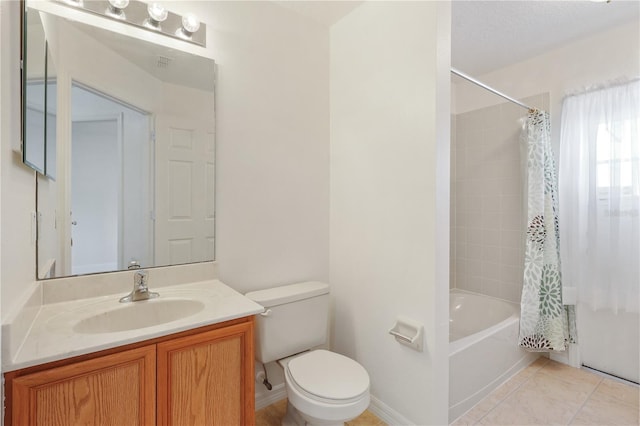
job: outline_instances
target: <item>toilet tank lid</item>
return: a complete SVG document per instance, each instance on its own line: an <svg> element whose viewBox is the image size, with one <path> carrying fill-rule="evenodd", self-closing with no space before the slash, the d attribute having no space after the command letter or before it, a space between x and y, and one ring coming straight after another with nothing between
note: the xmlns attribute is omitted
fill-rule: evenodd
<svg viewBox="0 0 640 426"><path fill-rule="evenodd" d="M318 296L329 293L329 285L318 281L310 281L293 284L246 293L245 296L266 308Z"/></svg>

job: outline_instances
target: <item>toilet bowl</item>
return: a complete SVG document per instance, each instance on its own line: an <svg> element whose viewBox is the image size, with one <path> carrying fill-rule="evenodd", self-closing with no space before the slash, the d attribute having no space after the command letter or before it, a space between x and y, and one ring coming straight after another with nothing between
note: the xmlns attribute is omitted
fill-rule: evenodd
<svg viewBox="0 0 640 426"><path fill-rule="evenodd" d="M320 426L341 425L363 413L369 405L369 376L363 366L348 357L322 349L314 349L326 345L329 315L329 287L326 283L310 281L246 293L247 297L263 306L266 311L256 316L256 360L263 364L276 361L284 368L285 384L288 399L287 412L282 425L315 425ZM267 388L271 386L265 377Z"/></svg>
<svg viewBox="0 0 640 426"><path fill-rule="evenodd" d="M368 406L370 401L369 390L369 377L366 371L359 363L345 356L325 350L314 350L295 357L289 358L280 363L284 367L286 389L288 400L287 413L283 421L283 425L291 426L296 425L342 425L347 421L359 416Z"/></svg>

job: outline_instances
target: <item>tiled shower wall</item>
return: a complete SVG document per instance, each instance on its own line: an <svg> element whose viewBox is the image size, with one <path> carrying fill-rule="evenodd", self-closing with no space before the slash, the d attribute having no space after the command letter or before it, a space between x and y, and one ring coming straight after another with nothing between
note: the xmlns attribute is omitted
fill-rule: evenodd
<svg viewBox="0 0 640 426"><path fill-rule="evenodd" d="M523 172L520 137L523 119L528 111L510 102L452 116L451 167L451 287L467 290L520 303L523 273L524 225L526 217L523 182ZM548 93L523 99L525 104L548 109L549 101Z"/></svg>

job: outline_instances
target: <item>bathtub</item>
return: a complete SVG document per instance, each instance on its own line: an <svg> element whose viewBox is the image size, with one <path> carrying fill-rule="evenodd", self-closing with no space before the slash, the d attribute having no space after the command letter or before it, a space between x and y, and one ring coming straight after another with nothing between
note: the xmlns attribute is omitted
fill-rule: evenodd
<svg viewBox="0 0 640 426"><path fill-rule="evenodd" d="M449 393L449 422L453 421L467 411L493 390L520 370L535 360L540 354L526 352L518 346L519 318L520 309L518 304L487 296L456 289L452 289L450 294Z"/></svg>

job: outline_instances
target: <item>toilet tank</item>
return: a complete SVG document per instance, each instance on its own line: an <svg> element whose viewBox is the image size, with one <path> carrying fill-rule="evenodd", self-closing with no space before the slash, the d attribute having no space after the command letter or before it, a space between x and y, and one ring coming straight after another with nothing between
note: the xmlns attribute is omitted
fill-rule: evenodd
<svg viewBox="0 0 640 426"><path fill-rule="evenodd" d="M326 283L318 282L304 282L247 293L246 297L265 307L265 313L257 315L256 328L256 358L259 362L266 363L287 357L325 343L327 339L328 318L329 310L329 287Z"/></svg>

